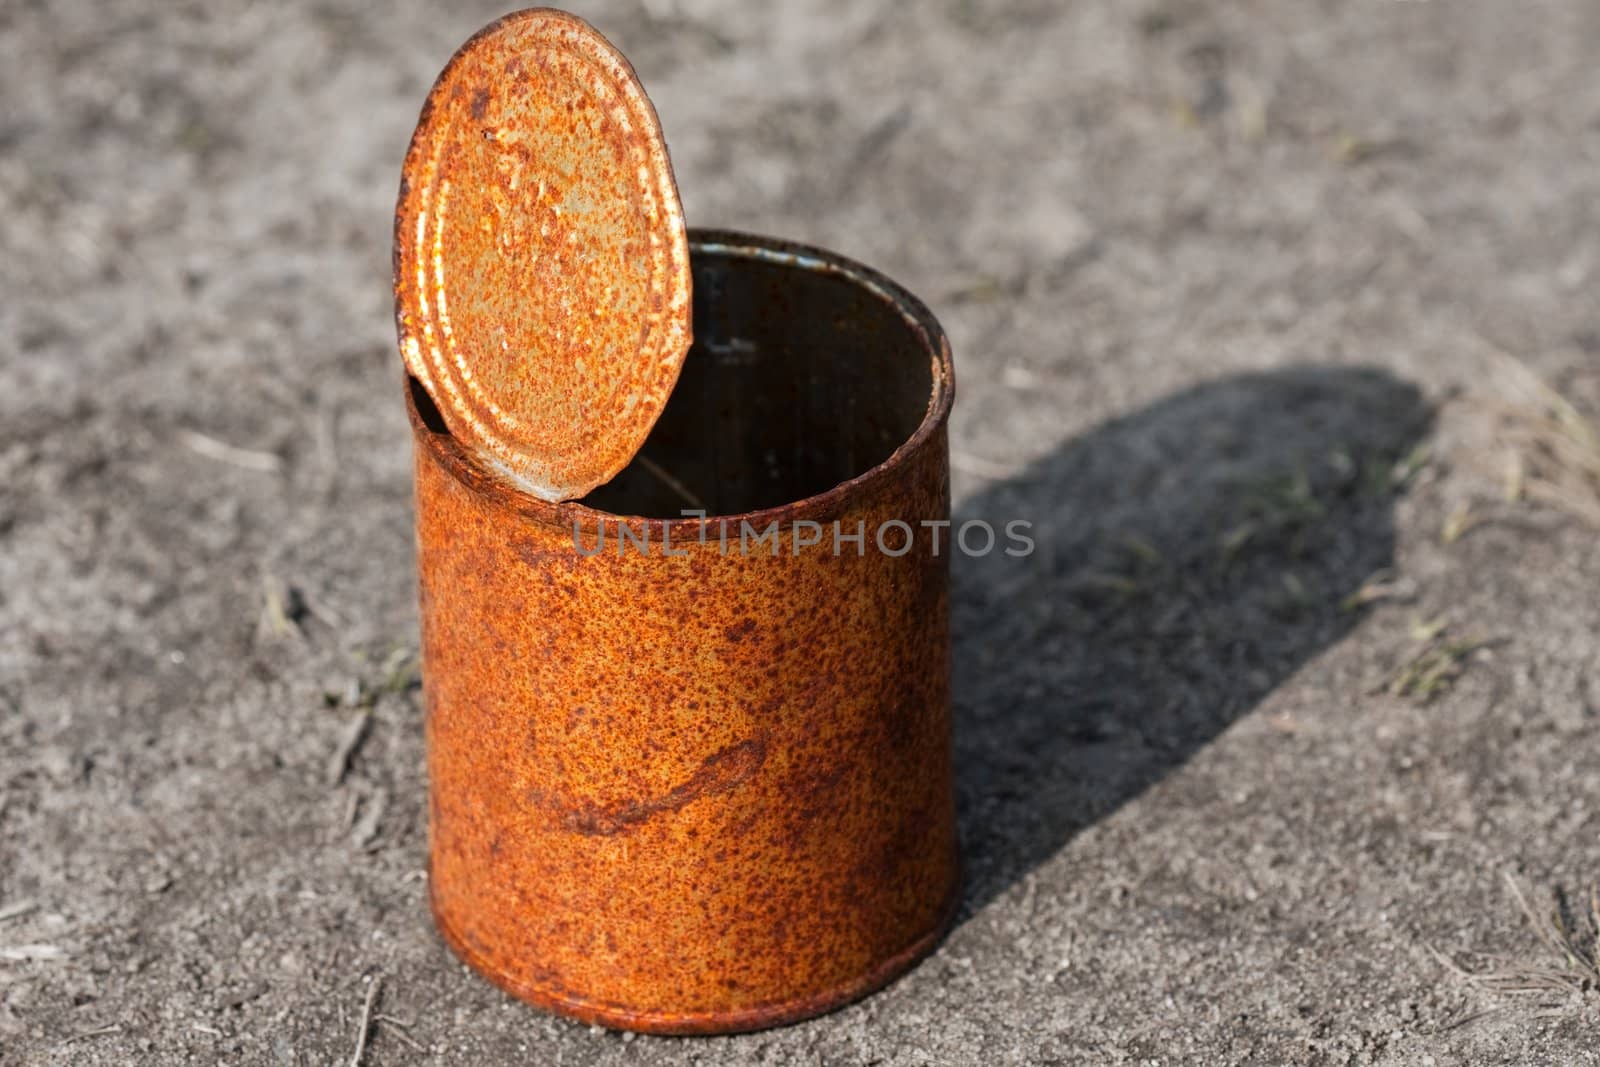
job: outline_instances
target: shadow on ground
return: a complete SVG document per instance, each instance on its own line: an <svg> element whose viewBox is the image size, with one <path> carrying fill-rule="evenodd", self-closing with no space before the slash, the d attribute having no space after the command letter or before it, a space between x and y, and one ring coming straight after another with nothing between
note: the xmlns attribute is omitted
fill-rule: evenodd
<svg viewBox="0 0 1600 1067"><path fill-rule="evenodd" d="M1392 561L1392 501L1409 457L1432 418L1416 388L1377 370L1305 367L1229 378L1188 390L1072 441L1011 479L992 485L959 508L955 521L1030 519L1037 547L1028 558L955 558L953 623L958 791L967 882L964 915L971 915L1054 854L1080 830L1130 800L1223 731L1311 657L1349 631L1361 614L1351 596Z"/></svg>

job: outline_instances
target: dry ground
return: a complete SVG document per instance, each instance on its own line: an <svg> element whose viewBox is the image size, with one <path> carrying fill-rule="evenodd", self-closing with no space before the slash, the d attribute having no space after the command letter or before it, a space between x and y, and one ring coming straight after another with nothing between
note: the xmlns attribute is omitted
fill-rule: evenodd
<svg viewBox="0 0 1600 1067"><path fill-rule="evenodd" d="M388 296L390 210L404 145L431 77L496 5L0 1L0 915L0 1062L327 1064L349 1058L368 980L384 985L366 1063L1582 1064L1600 1061L1600 995L1527 995L1453 970L1557 968L1503 880L1572 899L1600 876L1599 536L1577 516L1504 498L1481 386L1499 351L1517 356L1587 411L1599 409L1600 7L1587 0L1059 0L753 4L684 0L580 5L632 57L660 108L690 219L823 243L881 267L927 298L953 332L962 380L954 431L958 510L1037 524L1036 556L962 567L956 577L957 738L970 889L961 922L934 958L877 997L806 1026L724 1040L635 1039L544 1017L505 998L451 959L424 915L421 714L407 658L415 646L408 461ZM367 706L373 718L336 786L327 768Z"/></svg>

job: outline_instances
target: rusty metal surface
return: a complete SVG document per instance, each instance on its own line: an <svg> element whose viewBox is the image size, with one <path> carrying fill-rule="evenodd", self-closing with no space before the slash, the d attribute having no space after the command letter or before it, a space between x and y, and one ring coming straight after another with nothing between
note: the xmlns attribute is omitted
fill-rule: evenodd
<svg viewBox="0 0 1600 1067"><path fill-rule="evenodd" d="M879 987L933 948L953 915L958 879L948 715L948 561L924 540L904 556L834 551L828 540L792 553L723 554L715 533L701 543L696 519L630 519L652 549L580 555L573 534L591 549L606 514L578 502L548 503L515 488L479 462L413 383L408 395L415 440L417 515L430 792L430 894L438 927L459 956L512 993L548 1009L611 1026L670 1034L751 1030L819 1014ZM821 384L865 361L882 361L884 374L927 384L910 429L881 461L814 495L732 518L791 532L797 524L943 520L949 511L946 425L954 388L947 341L926 308L879 274L825 253L738 234L694 234L695 279L719 287L707 318L720 318L716 345L692 349L689 362L780 353L788 327L873 311L867 325L816 356L805 379ZM790 318L750 319L752 300L785 303ZM820 409L807 430L824 446L840 432Z"/></svg>
<svg viewBox="0 0 1600 1067"><path fill-rule="evenodd" d="M655 112L627 61L586 22L563 12L535 9L506 16L475 35L453 57L430 92L407 155L395 219L396 313L404 362L430 393L456 437L480 450L497 470L534 495L550 501L577 497L616 474L633 457L670 393L689 342L690 276L680 203Z"/></svg>

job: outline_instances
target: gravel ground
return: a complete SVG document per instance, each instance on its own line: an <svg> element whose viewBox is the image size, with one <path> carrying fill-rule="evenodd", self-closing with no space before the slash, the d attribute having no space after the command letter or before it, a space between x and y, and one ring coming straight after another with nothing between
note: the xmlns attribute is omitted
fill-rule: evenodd
<svg viewBox="0 0 1600 1067"><path fill-rule="evenodd" d="M957 928L926 964L871 999L808 1025L730 1039L636 1039L539 1015L467 973L433 934L424 906L424 810L408 451L389 308L390 223L400 160L427 86L456 45L502 9L475 4L0 3L0 981L0 1062L329 1064L350 1059L369 981L380 989L366 1063L1041 1064L1595 1064L1600 992L1516 992L1565 962L1539 940L1508 887L1574 900L1600 877L1599 539L1570 488L1564 509L1506 497L1495 404L1538 416L1495 363L1509 353L1589 412L1599 411L1600 8L1587 0L1238 0L738 4L716 0L581 5L634 61L660 109L691 223L761 230L832 247L884 269L927 299L952 331L962 383L953 430L958 512L1036 524L1034 557L962 562L955 577L959 781L970 888ZM336 785L328 766L369 704L372 719Z"/></svg>

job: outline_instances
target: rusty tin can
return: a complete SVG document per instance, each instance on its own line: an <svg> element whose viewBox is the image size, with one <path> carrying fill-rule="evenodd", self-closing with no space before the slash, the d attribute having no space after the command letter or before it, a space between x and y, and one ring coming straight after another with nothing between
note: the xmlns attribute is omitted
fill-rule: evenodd
<svg viewBox="0 0 1600 1067"><path fill-rule="evenodd" d="M550 1010L609 1026L666 1034L752 1030L817 1015L880 987L930 951L950 923L959 894L948 698L948 417L954 392L950 350L941 328L920 301L874 271L824 251L739 234L694 231L689 236L695 338L666 407L632 464L581 501L548 502L512 485L451 434L425 388L413 377L407 396L413 430L430 797L430 896L438 928L460 957L514 995Z"/></svg>

